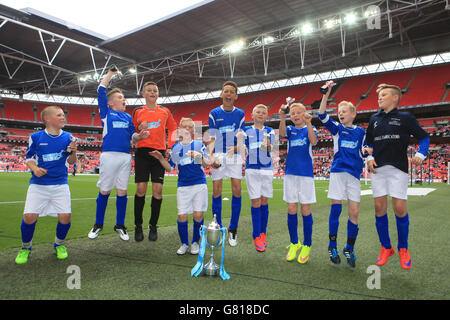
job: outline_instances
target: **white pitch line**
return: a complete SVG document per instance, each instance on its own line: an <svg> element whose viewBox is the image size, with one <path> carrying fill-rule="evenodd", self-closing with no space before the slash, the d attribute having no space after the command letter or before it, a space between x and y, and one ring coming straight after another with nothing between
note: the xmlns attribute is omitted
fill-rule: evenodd
<svg viewBox="0 0 450 320"><path fill-rule="evenodd" d="M26 202L24 201L10 201L8 202L0 202L0 205L5 204L5 205L10 204L23 204ZM92 200L96 200L98 198L75 198L70 200L74 201ZM171 197L176 196L176 194L163 194L163 197ZM223 191L222 194L230 194L233 192L229 191ZM272 190L277 191L282 190L282 188L281 188L277 188ZM148 198L152 197L152 195L146 195L147 199ZM242 190L242 193L247 193L247 191L246 190ZM129 195L128 198L133 197L135 196L133 195ZM116 197L110 197L110 199L116 199ZM212 195L212 191L207 194Z"/></svg>

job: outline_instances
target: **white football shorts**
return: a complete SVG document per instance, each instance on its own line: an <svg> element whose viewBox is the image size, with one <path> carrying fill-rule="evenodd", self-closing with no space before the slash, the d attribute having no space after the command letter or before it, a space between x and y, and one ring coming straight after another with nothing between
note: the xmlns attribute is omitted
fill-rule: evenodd
<svg viewBox="0 0 450 320"><path fill-rule="evenodd" d="M208 208L208 192L206 184L195 184L197 185L178 187L177 190L177 203L178 215L185 214L191 214L194 212L206 212Z"/></svg>
<svg viewBox="0 0 450 320"><path fill-rule="evenodd" d="M98 188L103 191L111 191L115 188L121 190L127 190L130 176L131 174L131 166L132 160L131 155L121 152L102 152L100 159L100 172L99 179L97 185Z"/></svg>
<svg viewBox="0 0 450 320"><path fill-rule="evenodd" d="M30 184L28 189L25 203L24 214L39 214L40 217L47 216L51 216L55 217L59 214L71 214L71 196L69 186L68 184L58 185L44 185Z"/></svg>
<svg viewBox="0 0 450 320"><path fill-rule="evenodd" d="M387 195L395 198L400 199L407 200L408 183L409 179L408 174L397 168L390 165L386 165L378 168L375 168L376 172L375 174L371 173L371 180L373 196L375 198Z"/></svg>
<svg viewBox="0 0 450 320"><path fill-rule="evenodd" d="M350 200L356 202L360 202L361 189L360 180L350 174L346 172L330 172L330 178L328 196L329 199L338 200Z"/></svg>
<svg viewBox="0 0 450 320"><path fill-rule="evenodd" d="M268 198L273 198L273 173L272 169L268 170L260 169L246 169L245 176L248 193L250 199L257 199L262 196Z"/></svg>
<svg viewBox="0 0 450 320"><path fill-rule="evenodd" d="M211 167L211 171L212 181L221 180L228 178L242 179L242 171L243 161L242 157L238 154L234 154L233 156L229 157L224 153L215 153L212 157L216 158L221 165L219 168L216 169Z"/></svg>
<svg viewBox="0 0 450 320"><path fill-rule="evenodd" d="M288 203L292 203L311 204L316 202L315 187L314 178L310 177L291 175L285 175L283 185L283 200Z"/></svg>

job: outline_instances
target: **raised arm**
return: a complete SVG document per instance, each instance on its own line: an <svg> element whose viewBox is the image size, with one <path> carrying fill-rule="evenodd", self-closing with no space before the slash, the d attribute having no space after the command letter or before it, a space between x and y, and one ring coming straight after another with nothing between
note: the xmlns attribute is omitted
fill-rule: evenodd
<svg viewBox="0 0 450 320"><path fill-rule="evenodd" d="M324 114L326 111L326 109L328 98L331 92L331 84L330 82L326 82L326 84L328 88L328 90L322 97L321 103L318 112L320 114Z"/></svg>
<svg viewBox="0 0 450 320"><path fill-rule="evenodd" d="M307 126L308 130L308 138L311 144L311 145L315 146L317 144L318 140L316 133L311 123L312 117L309 113L305 112L304 114L305 122Z"/></svg>
<svg viewBox="0 0 450 320"><path fill-rule="evenodd" d="M279 111L280 117L279 134L280 138L285 137L286 137L287 133L286 126L286 119L287 115L284 111L285 105L282 105Z"/></svg>

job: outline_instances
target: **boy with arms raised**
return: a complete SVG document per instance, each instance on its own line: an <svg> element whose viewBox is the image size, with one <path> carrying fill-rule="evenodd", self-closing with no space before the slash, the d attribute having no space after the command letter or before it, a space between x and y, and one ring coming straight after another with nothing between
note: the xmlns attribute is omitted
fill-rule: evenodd
<svg viewBox="0 0 450 320"><path fill-rule="evenodd" d="M339 123L331 119L326 112L326 107L328 98L331 91L331 83L325 83L328 87L328 91L323 95L318 114L318 116L327 129L333 135L334 151L334 157L331 169L328 196L331 200L331 207L329 219L329 243L328 252L332 263L339 264L340 260L339 254L336 248L337 244L336 240L339 226L339 219L342 209L342 201L348 199L347 243L343 251L348 263L351 268L355 268L356 257L353 251L359 228L358 223L360 196L360 176L362 172L364 164L363 160L362 149L365 144L365 130L353 124L353 122L356 117L356 109L351 102L341 101L338 106L338 113Z"/></svg>
<svg viewBox="0 0 450 320"><path fill-rule="evenodd" d="M141 139L148 138L149 134L147 131L143 131L139 134L135 133L135 128L130 115L125 112L126 108L126 100L121 90L117 88L112 89L107 94L107 88L111 79L118 71L109 70L103 79L102 79L98 88L98 102L101 120L103 128L103 135L102 152L100 158L100 174L97 186L100 190L97 198L96 219L94 226L87 236L91 239L95 239L103 228L105 213L110 193L116 187L117 196L116 199L116 224L113 228L119 235L122 240L128 241L129 237L125 225L125 220L127 204L127 191L129 179L131 172L131 167L130 140L137 141Z"/></svg>
<svg viewBox="0 0 450 320"><path fill-rule="evenodd" d="M280 137L286 137L288 140L288 149L283 187L283 200L288 203L288 227L290 238L289 250L286 256L286 261L292 261L297 257L297 252L301 249L298 259L299 263L303 264L308 261L310 253L312 241L312 234L313 218L311 212L311 204L316 202L314 178L313 175L313 167L312 146L316 145L318 140L316 130L311 123L312 116L306 112L306 108L300 103L295 103L290 106L290 118L294 125L286 127L286 119L287 113L283 104L279 112L281 117L279 131ZM304 240L303 246L298 240L298 218L297 214L298 208L298 203L300 203L303 220Z"/></svg>
<svg viewBox="0 0 450 320"><path fill-rule="evenodd" d="M429 135L419 124L415 117L408 112L400 112L397 107L402 95L401 90L398 86L386 84L380 84L377 89L379 106L381 110L371 116L367 130L368 153L372 154L368 159L368 169L371 174L372 188L375 206L376 226L381 244L381 249L376 262L378 266L384 265L395 252L391 244L389 235L387 209L387 196L391 196L392 204L396 219L398 236L398 249L401 267L407 270L411 268L412 262L408 249L409 217L407 210L408 166L407 150L411 135L419 140L419 148L412 160L412 165L419 167L428 153L429 141Z"/></svg>
<svg viewBox="0 0 450 320"><path fill-rule="evenodd" d="M58 216L58 221L54 246L54 250L58 259L66 259L68 255L64 242L71 225L71 198L68 183L68 167L75 162L77 148L73 136L69 133L62 130L65 124L65 116L63 110L56 106L48 106L41 113L41 118L45 125L45 129L34 133L30 137L26 155L26 163L32 174L27 194L21 227L22 241L22 248L14 261L18 264L23 264L27 262L32 248L32 241L38 217L49 216Z"/></svg>
<svg viewBox="0 0 450 320"><path fill-rule="evenodd" d="M174 144L168 162L159 151L155 151L149 152L150 155L156 158L167 171L172 171L176 165L178 169L177 202L178 214L177 224L181 245L177 252L178 255L184 255L187 251L189 246L188 235L188 215L193 213L193 235L190 254L198 254L199 250L200 227L203 225L203 215L208 207L208 194L206 178L203 169L210 165L207 159L206 148L202 141L193 140L195 127L193 119L183 117L180 121L179 129L182 140Z"/></svg>

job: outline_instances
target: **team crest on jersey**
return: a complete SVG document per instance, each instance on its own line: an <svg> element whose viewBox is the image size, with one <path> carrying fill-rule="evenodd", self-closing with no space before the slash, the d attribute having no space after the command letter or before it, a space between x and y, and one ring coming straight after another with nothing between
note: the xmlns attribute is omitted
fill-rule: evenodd
<svg viewBox="0 0 450 320"><path fill-rule="evenodd" d="M223 133L230 132L234 132L235 130L235 126L236 126L234 123L233 125L225 126L220 127L219 130Z"/></svg>
<svg viewBox="0 0 450 320"><path fill-rule="evenodd" d="M358 143L354 141L344 140L342 140L341 143L341 147L346 148L348 148L353 149L357 147Z"/></svg>
<svg viewBox="0 0 450 320"><path fill-rule="evenodd" d="M258 142L254 142L249 144L249 148L252 149L256 149L261 147L262 143L262 141Z"/></svg>
<svg viewBox="0 0 450 320"><path fill-rule="evenodd" d="M148 123L148 125L147 129L154 129L160 127L161 123L161 119L156 122L154 122Z"/></svg>
<svg viewBox="0 0 450 320"><path fill-rule="evenodd" d="M307 144L307 139L306 137L302 139L298 139L291 141L290 146L293 147L299 146L303 146Z"/></svg>
<svg viewBox="0 0 450 320"><path fill-rule="evenodd" d="M128 128L128 122L120 121L114 121L112 122L113 128Z"/></svg>
<svg viewBox="0 0 450 320"><path fill-rule="evenodd" d="M55 153L47 154L42 155L43 161L46 162L57 161L61 159L62 157L63 150L62 149L59 153Z"/></svg>
<svg viewBox="0 0 450 320"><path fill-rule="evenodd" d="M184 165L188 165L192 163L193 163L193 159L192 159L189 157L185 157L181 159L179 165L183 166Z"/></svg>

